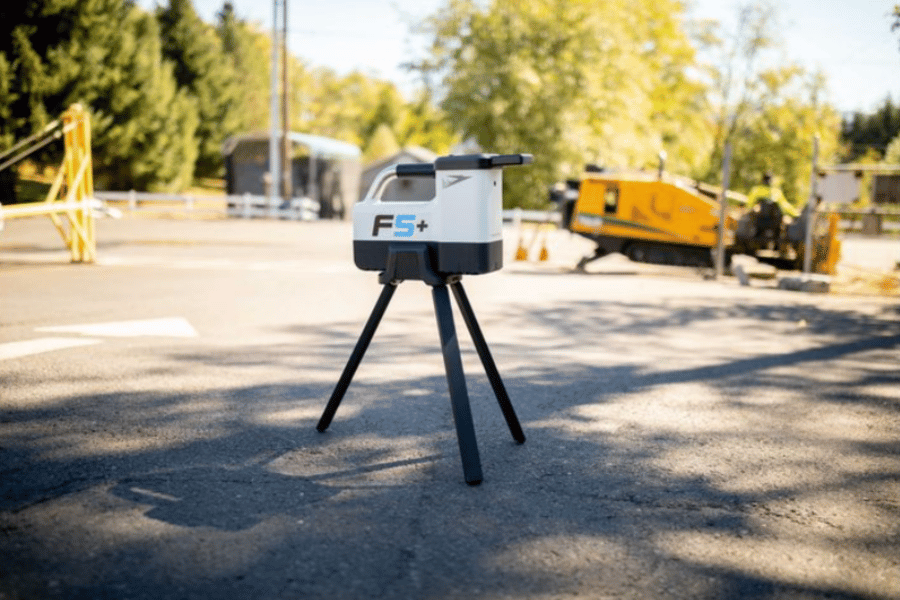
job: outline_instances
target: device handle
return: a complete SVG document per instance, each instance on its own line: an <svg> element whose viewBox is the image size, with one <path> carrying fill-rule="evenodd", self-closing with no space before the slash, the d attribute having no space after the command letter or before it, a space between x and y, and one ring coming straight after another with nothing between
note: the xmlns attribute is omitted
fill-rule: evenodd
<svg viewBox="0 0 900 600"><path fill-rule="evenodd" d="M365 204L379 201L389 182L397 177L396 168L392 166L382 170L373 180L366 194L360 203Z"/></svg>
<svg viewBox="0 0 900 600"><path fill-rule="evenodd" d="M434 178L436 172L434 163L413 163L411 164L398 164L396 167L396 176L399 178L411 177Z"/></svg>
<svg viewBox="0 0 900 600"><path fill-rule="evenodd" d="M505 155L489 154L468 154L466 155L450 155L437 158L434 163L436 170L447 170L462 171L496 169L509 166L530 164L533 160L532 154L509 154Z"/></svg>
<svg viewBox="0 0 900 600"><path fill-rule="evenodd" d="M389 183L393 180L399 178L408 178L412 177L431 178L435 178L435 167L433 163L416 163L412 164L401 164L385 168L376 176L361 203L380 202L383 195Z"/></svg>
<svg viewBox="0 0 900 600"><path fill-rule="evenodd" d="M507 155L496 155L491 157L491 166L502 166L525 165L533 163L533 155L529 154L511 154Z"/></svg>

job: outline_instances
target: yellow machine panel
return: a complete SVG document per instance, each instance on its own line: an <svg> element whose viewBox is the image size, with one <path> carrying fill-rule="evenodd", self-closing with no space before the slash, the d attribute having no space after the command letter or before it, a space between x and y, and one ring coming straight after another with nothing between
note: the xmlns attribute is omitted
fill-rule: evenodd
<svg viewBox="0 0 900 600"><path fill-rule="evenodd" d="M605 236L713 248L717 243L718 203L707 199L670 182L650 179L592 176L582 180L571 229L575 232L590 236Z"/></svg>
<svg viewBox="0 0 900 600"><path fill-rule="evenodd" d="M638 262L712 267L713 250L717 247L720 206L717 198L721 190L664 173L618 172L588 172L580 181L568 183L568 190L577 190L577 197L562 195L563 221L567 228L595 242L597 246L593 255L583 257L577 266L582 269L588 262L612 253L621 253ZM768 200L725 216L723 244L726 262L735 254L746 254L781 268L799 268L803 258L803 238L809 213L805 210L796 218L785 216ZM833 273L840 251L836 225L816 234L814 240L814 271ZM729 202L745 203L747 198L728 190Z"/></svg>

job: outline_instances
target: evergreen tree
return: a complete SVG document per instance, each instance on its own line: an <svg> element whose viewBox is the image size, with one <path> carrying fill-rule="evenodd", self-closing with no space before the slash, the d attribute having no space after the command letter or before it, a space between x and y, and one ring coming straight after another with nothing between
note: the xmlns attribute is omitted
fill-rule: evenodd
<svg viewBox="0 0 900 600"><path fill-rule="evenodd" d="M235 75L235 84L236 88L233 113L237 121L235 126L237 132L268 130L270 115L269 101L271 41L268 35L259 31L256 26L238 17L231 2L225 2L222 9L218 14L217 30L226 56L229 60Z"/></svg>
<svg viewBox="0 0 900 600"><path fill-rule="evenodd" d="M0 50L0 151L10 148L14 143L14 136L11 128L12 106L15 100L12 90L12 68L4 52ZM6 168L0 172L0 202L8 204L16 203L18 199L16 190L17 172L14 168Z"/></svg>
<svg viewBox="0 0 900 600"><path fill-rule="evenodd" d="M102 128L106 149L98 159L109 174L110 186L121 187L129 183L137 189L176 191L188 186L192 181L198 154L196 132L198 125L198 116L195 103L184 90L178 88L174 75L174 65L162 58L158 26L153 16L132 7L125 22L134 33L134 39L111 40L106 63L115 65L128 75L127 88L119 90L109 97L102 96L103 86L93 86L100 93L90 101L99 114L95 120Z"/></svg>
<svg viewBox="0 0 900 600"><path fill-rule="evenodd" d="M879 157L883 155L887 146L900 132L900 107L894 105L891 98L887 97L881 106L871 113L856 112L852 116L844 118L841 129L842 133L842 140L847 148L845 159L852 161L873 152Z"/></svg>
<svg viewBox="0 0 900 600"><path fill-rule="evenodd" d="M189 181L195 161L196 111L185 94L177 91L171 65L162 59L158 30L155 19L126 0L32 0L24 3L10 3L0 24L0 49L9 67L5 131L21 139L57 117L72 103L81 102L92 113L95 180L98 187L133 188L139 189L180 187Z"/></svg>
<svg viewBox="0 0 900 600"><path fill-rule="evenodd" d="M193 7L191 0L169 0L169 7L157 9L157 15L160 25L164 56L174 63L174 72L179 88L186 90L195 101L199 116L197 135L199 144L196 174L202 177L220 176L223 167L222 144L226 137L238 131L241 125L236 108L237 90L233 65L230 59L226 56L222 41L214 28L200 19Z"/></svg>

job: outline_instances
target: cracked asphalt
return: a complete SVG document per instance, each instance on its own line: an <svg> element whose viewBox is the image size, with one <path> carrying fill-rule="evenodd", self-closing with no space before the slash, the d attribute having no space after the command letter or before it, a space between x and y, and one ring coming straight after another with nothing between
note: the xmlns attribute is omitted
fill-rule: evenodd
<svg viewBox="0 0 900 600"><path fill-rule="evenodd" d="M765 282L709 281L696 271L638 266L616 256L593 264L586 275L570 271L587 243L560 233L550 235L550 262L513 262L518 232L508 230L504 271L462 280L526 434L526 444L513 442L458 312L456 320L484 473L481 486L467 487L463 478L429 289L418 281L401 284L328 432L317 433L316 423L379 293L376 275L353 268L349 223L132 219L98 221L98 265L70 265L49 221L7 221L0 247L0 599L410 598L415 599L704 598L885 600L900 596L900 299L792 293Z"/></svg>

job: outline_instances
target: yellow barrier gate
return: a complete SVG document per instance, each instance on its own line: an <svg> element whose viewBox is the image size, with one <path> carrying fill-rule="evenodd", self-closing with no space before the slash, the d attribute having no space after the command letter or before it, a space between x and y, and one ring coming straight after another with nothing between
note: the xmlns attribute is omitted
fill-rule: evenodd
<svg viewBox="0 0 900 600"><path fill-rule="evenodd" d="M65 153L61 167L44 201L0 207L0 220L39 216L48 216L53 222L70 251L72 262L94 262L96 258L96 245L94 219L91 204L93 200L93 182L90 122L89 115L80 104L74 104L63 113L61 121ZM21 158L52 140L48 138L38 143L15 159ZM58 137L59 132L49 134Z"/></svg>

